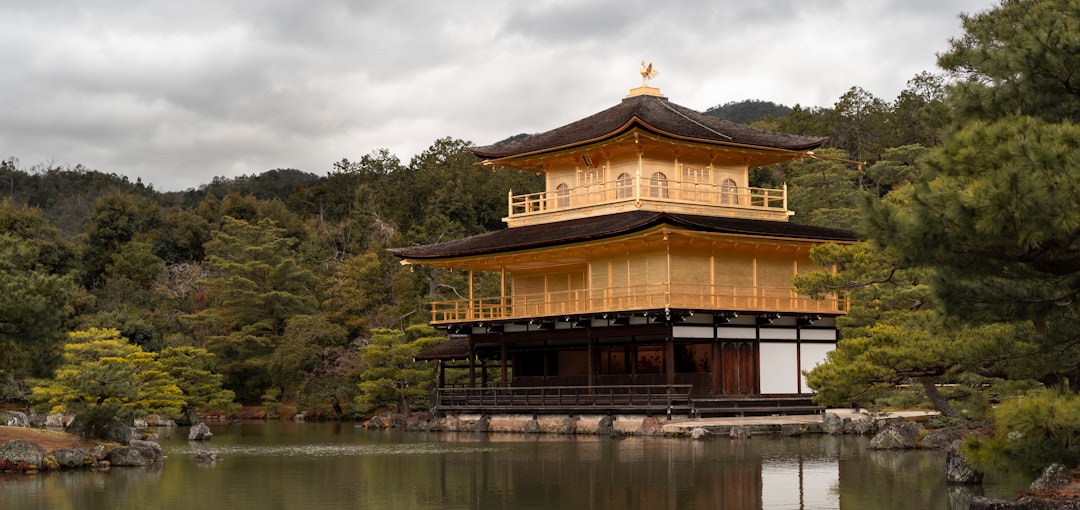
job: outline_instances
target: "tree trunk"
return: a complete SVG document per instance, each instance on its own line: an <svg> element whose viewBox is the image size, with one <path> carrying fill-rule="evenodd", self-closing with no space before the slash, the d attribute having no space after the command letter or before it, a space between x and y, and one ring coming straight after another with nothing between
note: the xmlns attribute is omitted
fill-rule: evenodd
<svg viewBox="0 0 1080 510"><path fill-rule="evenodd" d="M966 421L966 418L964 417L950 405L948 401L940 392L934 383L928 378L919 378L928 397L942 416Z"/></svg>

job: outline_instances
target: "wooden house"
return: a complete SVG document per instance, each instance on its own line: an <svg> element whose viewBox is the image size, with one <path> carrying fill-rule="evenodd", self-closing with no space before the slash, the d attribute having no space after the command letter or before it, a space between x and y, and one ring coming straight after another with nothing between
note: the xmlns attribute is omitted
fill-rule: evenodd
<svg viewBox="0 0 1080 510"><path fill-rule="evenodd" d="M459 270L468 274L470 284L467 299L431 303L431 324L448 329L448 342L419 356L440 363L440 374L450 366L469 371L466 387L446 387L442 376L433 402L437 410L470 412L651 413L758 413L815 411L801 372L821 362L838 341L834 318L844 313L844 301L834 296L816 300L792 291L794 274L818 270L807 254L817 243L853 243L852 232L790 223L786 189L749 188L749 169L811 156L827 139L768 132L722 120L675 104L644 83L615 106L554 130L472 149L485 166L544 173L547 189L538 193L508 196L507 229L443 243L390 250L406 263ZM493 295L478 295L473 281L483 272L497 276L499 291Z"/></svg>

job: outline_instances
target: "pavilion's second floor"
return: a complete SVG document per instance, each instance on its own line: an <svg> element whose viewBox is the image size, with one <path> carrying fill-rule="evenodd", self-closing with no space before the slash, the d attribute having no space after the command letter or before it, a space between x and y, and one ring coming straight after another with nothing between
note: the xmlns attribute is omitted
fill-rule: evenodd
<svg viewBox="0 0 1080 510"><path fill-rule="evenodd" d="M406 262L450 270L457 283L432 287L448 293L433 297L431 323L444 324L492 321L517 321L569 316L590 317L662 310L695 310L797 314L842 314L846 308L841 296L803 296L792 289L793 276L832 269L816 265L810 257L811 248L826 242L848 243L855 240L850 232L789 223L637 211L629 213L513 228L449 242L394 250Z"/></svg>
<svg viewBox="0 0 1080 510"><path fill-rule="evenodd" d="M738 286L703 283L661 283L601 288L557 290L541 293L440 301L431 303L431 323L437 325L531 321L537 324L545 324L569 318L588 320L599 318L615 321L626 320L636 315L659 315L684 314L699 311L753 314L813 314L836 315L846 313L847 301L841 296L831 295L817 298L796 293L790 286Z"/></svg>

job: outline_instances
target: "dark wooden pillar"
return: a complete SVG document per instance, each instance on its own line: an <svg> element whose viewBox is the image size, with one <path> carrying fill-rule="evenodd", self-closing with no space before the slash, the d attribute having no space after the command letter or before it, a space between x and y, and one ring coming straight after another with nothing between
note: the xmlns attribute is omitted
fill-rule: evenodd
<svg viewBox="0 0 1080 510"><path fill-rule="evenodd" d="M487 379L488 373L486 365L486 361L484 358L480 358L481 382L481 387L486 388L488 387L488 383Z"/></svg>
<svg viewBox="0 0 1080 510"><path fill-rule="evenodd" d="M595 340L592 335L592 328L590 327L587 331L587 385L591 387L595 385L596 372L598 363L596 359L598 354L595 348Z"/></svg>
<svg viewBox="0 0 1080 510"><path fill-rule="evenodd" d="M475 367L476 355L474 352L470 352L469 359L469 387L476 388L476 374Z"/></svg>
<svg viewBox="0 0 1080 510"><path fill-rule="evenodd" d="M721 380L722 366L720 344L718 340L714 338L711 347L712 347L711 354L711 393L714 395L719 395L721 391Z"/></svg>
<svg viewBox="0 0 1080 510"><path fill-rule="evenodd" d="M666 383L669 387L675 384L675 364L674 353L675 355L673 338L670 334L666 337L665 348L665 361Z"/></svg>
<svg viewBox="0 0 1080 510"><path fill-rule="evenodd" d="M502 343L500 349L500 368L501 386L505 388L508 386L507 381L508 372L507 371L507 348L505 343Z"/></svg>

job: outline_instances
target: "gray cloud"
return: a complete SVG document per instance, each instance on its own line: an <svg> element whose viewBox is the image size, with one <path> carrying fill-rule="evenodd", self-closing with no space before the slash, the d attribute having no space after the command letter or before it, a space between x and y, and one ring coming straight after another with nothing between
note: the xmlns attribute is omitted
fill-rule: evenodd
<svg viewBox="0 0 1080 510"><path fill-rule="evenodd" d="M638 0L502 2L481 0L455 2L335 0L313 3L290 0L197 1L56 0L4 2L0 7L0 98L0 158L17 157L24 166L39 164L80 165L141 179L165 190L192 188L213 178L289 167L324 174L335 161L386 148L406 161L440 137L453 136L485 145L516 133L546 130L612 105L639 82L636 65L642 59L653 61L664 74L654 82L675 102L701 110L728 101L754 98L810 106L828 106L853 85L890 101L917 72L934 69L935 57L960 30L957 14L991 8L993 0L786 1L766 0L757 2L674 0L660 4Z"/></svg>

